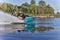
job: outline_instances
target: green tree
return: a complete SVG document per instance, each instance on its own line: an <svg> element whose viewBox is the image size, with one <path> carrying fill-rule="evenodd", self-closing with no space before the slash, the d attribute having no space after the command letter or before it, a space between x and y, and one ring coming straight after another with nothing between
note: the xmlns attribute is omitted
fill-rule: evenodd
<svg viewBox="0 0 60 40"><path fill-rule="evenodd" d="M37 15L35 14L40 15L46 15L46 14L50 15L48 14L53 15L54 13L54 8L49 5L50 4L46 5L45 1L41 0L40 2L39 0L39 4L38 7L35 3L35 0L31 0L31 3L29 4L26 2L21 5L22 6L15 5L15 6L11 4L8 3L4 3L0 4L0 10L2 10L6 12L11 13L15 11L18 13L20 11L22 11L26 13L26 14L30 13L28 14Z"/></svg>
<svg viewBox="0 0 60 40"><path fill-rule="evenodd" d="M35 4L35 0L31 0L30 9L30 13L35 14L35 13L36 9L35 11L36 5Z"/></svg>
<svg viewBox="0 0 60 40"><path fill-rule="evenodd" d="M0 9L4 11L5 12L7 12L12 13L13 5L8 3L2 3L0 7Z"/></svg>
<svg viewBox="0 0 60 40"><path fill-rule="evenodd" d="M13 11L13 5L11 4L7 4L7 12L12 13Z"/></svg>
<svg viewBox="0 0 60 40"><path fill-rule="evenodd" d="M35 4L35 0L31 0L31 4Z"/></svg>
<svg viewBox="0 0 60 40"><path fill-rule="evenodd" d="M45 14L49 14L53 15L54 14L54 10L49 4L46 6L45 13Z"/></svg>
<svg viewBox="0 0 60 40"><path fill-rule="evenodd" d="M45 1L41 1L43 0L39 1L39 7L38 11L39 9L39 14L44 15L45 13L46 4Z"/></svg>
<svg viewBox="0 0 60 40"><path fill-rule="evenodd" d="M30 13L29 5L30 6L26 1L25 3L24 3L21 5L22 11L26 13Z"/></svg>
<svg viewBox="0 0 60 40"><path fill-rule="evenodd" d="M43 0L39 1L39 6L43 8L47 7L46 6L46 5L45 1L41 1Z"/></svg>
<svg viewBox="0 0 60 40"><path fill-rule="evenodd" d="M16 4L14 7L14 11L18 12L18 6Z"/></svg>

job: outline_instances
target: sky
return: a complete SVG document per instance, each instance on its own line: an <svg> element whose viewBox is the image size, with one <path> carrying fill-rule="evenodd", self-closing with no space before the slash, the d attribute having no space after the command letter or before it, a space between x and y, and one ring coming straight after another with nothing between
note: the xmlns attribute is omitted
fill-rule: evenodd
<svg viewBox="0 0 60 40"><path fill-rule="evenodd" d="M56 14L56 12L60 12L60 0L43 0L47 3L45 4L49 4L54 8L55 12ZM16 4L19 5L24 4L22 3L28 2L30 5L31 0L0 0L0 3L6 2L9 3L16 5ZM36 2L37 5L40 0L35 0Z"/></svg>

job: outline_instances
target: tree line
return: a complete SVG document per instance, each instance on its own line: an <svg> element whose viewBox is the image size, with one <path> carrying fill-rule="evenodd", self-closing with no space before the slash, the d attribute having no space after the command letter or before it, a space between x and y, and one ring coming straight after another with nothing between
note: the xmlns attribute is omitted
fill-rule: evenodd
<svg viewBox="0 0 60 40"><path fill-rule="evenodd" d="M31 1L30 5L28 2L26 2L21 5L20 6L7 3L4 3L0 4L0 10L4 11L5 12L11 13L15 11L18 13L20 11L21 11L27 14L36 15L53 15L54 13L54 8L49 5L51 4L46 5L46 2L42 0L38 2L40 3L37 5L36 4L35 0L31 0Z"/></svg>

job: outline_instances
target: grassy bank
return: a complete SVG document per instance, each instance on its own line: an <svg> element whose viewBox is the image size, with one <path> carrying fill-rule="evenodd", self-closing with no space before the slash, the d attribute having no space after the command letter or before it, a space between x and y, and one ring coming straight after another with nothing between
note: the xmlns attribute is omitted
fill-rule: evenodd
<svg viewBox="0 0 60 40"><path fill-rule="evenodd" d="M60 14L55 14L54 17L59 18L60 18Z"/></svg>
<svg viewBox="0 0 60 40"><path fill-rule="evenodd" d="M38 15L36 14L27 14L30 15L36 18L60 18L60 14L42 14L44 15L40 14Z"/></svg>
<svg viewBox="0 0 60 40"><path fill-rule="evenodd" d="M55 17L54 14L27 14L30 15L36 18L54 18Z"/></svg>

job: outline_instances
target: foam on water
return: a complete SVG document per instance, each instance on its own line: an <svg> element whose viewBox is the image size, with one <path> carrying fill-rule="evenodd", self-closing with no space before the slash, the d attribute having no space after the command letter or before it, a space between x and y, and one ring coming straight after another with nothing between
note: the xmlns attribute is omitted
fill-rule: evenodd
<svg viewBox="0 0 60 40"><path fill-rule="evenodd" d="M9 14L2 11L0 11L0 24L6 24L4 23L8 24L6 23L17 22L25 22L22 20L20 20L16 17Z"/></svg>

